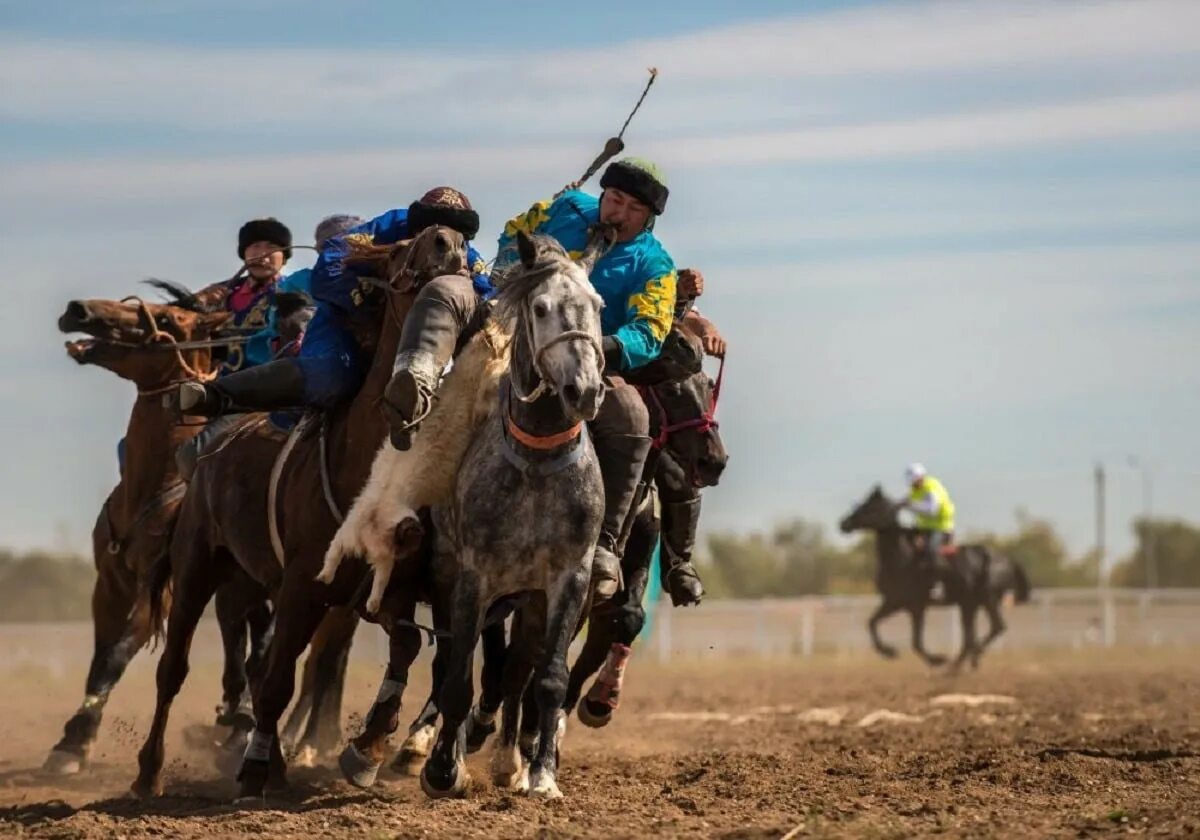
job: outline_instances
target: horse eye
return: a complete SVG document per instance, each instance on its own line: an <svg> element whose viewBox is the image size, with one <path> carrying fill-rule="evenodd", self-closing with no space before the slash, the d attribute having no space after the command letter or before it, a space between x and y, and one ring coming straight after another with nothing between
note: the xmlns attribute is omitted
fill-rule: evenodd
<svg viewBox="0 0 1200 840"><path fill-rule="evenodd" d="M539 300L534 303L532 308L535 317L541 319L547 317L549 313L549 306L543 301Z"/></svg>

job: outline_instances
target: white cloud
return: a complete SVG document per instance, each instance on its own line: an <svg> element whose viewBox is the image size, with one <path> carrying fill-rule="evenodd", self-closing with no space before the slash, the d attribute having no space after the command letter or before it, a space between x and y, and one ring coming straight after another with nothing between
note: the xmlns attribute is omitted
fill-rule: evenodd
<svg viewBox="0 0 1200 840"><path fill-rule="evenodd" d="M573 173L593 151L583 142L537 144L458 146L438 145L345 152L280 154L267 152L233 157L146 157L38 162L9 166L4 176L9 196L26 200L53 199L112 205L171 197L175 199L194 199L214 196L343 192L379 183L379 179L432 181L444 176L464 183L544 177L547 172ZM943 153L978 152L1114 138L1200 131L1200 90L1136 97L1113 97L1089 101L863 125L693 137L645 144L640 151L669 163L671 170L887 160Z"/></svg>
<svg viewBox="0 0 1200 840"><path fill-rule="evenodd" d="M0 76L7 80L0 113L23 120L145 122L205 129L249 123L334 121L348 130L428 122L434 112L444 127L509 127L533 120L533 131L564 122L592 127L616 119L650 64L664 71L652 105L668 126L674 116L710 104L714 84L736 101L721 101L721 110L740 107L736 100L761 98L757 83L857 77L883 82L898 73L960 74L971 71L1100 61L1118 68L1132 60L1157 62L1200 53L1194 33L1200 29L1200 4L1182 0L1021 2L898 4L724 26L677 36L588 49L489 52L478 49L448 57L415 45L405 49L325 49L167 46L137 43L0 40Z"/></svg>

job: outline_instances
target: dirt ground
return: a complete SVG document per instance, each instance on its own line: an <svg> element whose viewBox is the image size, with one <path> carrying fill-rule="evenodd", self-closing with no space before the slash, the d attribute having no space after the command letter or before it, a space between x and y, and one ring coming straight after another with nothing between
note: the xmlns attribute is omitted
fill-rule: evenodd
<svg viewBox="0 0 1200 840"><path fill-rule="evenodd" d="M572 719L563 754L562 801L546 804L498 792L487 781L487 751L470 759L473 785L463 800L430 802L413 779L386 774L372 791L354 790L331 769L291 770L292 791L250 809L229 804L236 785L218 774L208 754L187 749L181 730L210 722L218 685L211 663L195 669L176 704L168 741L166 797L145 803L124 797L153 706L152 662L138 663L112 697L90 772L67 780L46 778L37 768L81 694L82 671L56 674L25 663L0 673L0 834L43 838L230 837L250 834L275 837L619 837L680 836L737 838L966 836L1087 837L1129 833L1168 837L1200 835L1200 659L1195 650L992 655L979 673L956 678L930 674L911 659L894 662L863 658L659 665L635 654L622 707L610 728L593 732ZM363 712L373 695L378 669L357 661L349 677L347 712ZM409 687L406 708L416 710L428 687L425 678Z"/></svg>

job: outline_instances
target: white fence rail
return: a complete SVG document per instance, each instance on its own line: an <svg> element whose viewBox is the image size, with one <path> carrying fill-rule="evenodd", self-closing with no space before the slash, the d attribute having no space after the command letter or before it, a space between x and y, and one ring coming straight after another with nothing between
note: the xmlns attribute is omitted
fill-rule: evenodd
<svg viewBox="0 0 1200 840"><path fill-rule="evenodd" d="M742 656L767 657L802 657L833 654L858 655L871 649L866 622L880 600L873 596L831 596L750 601L708 600L700 608L672 609L668 600L649 609L650 625L639 645L662 662ZM1200 646L1200 589L1126 590L1035 589L1031 603L1003 608L1008 630L996 645L1000 648L1027 650L1114 645L1130 647ZM89 622L54 624L0 624L0 671L27 666L47 669L56 674L85 673L92 651L92 631ZM928 650L942 652L956 651L961 640L958 610L953 608L934 608L927 613L926 640ZM387 657L386 638L377 626L364 625L357 635L351 657L359 662L384 663ZM215 622L202 623L192 648L193 663L216 663L222 656ZM881 637L903 651L910 646L909 615L900 611L881 623ZM155 657L137 656L134 668L150 667ZM982 633L986 628L986 616L979 614L976 624ZM426 624L430 618L424 609L417 619Z"/></svg>
<svg viewBox="0 0 1200 840"><path fill-rule="evenodd" d="M866 621L881 601L875 596L825 596L807 598L752 601L706 601L699 609L670 609L668 604L657 604L646 643L664 661L722 656L809 656L820 653L855 653L871 649ZM1127 590L1037 589L1028 604L1004 606L1002 613L1008 629L997 643L998 648L1020 649L1081 648L1087 646L1200 646L1200 589ZM927 611L925 634L927 650L956 651L961 642L961 620L958 608L940 607ZM880 637L901 650L912 646L909 614L899 611L880 623ZM986 632L988 617L981 611L976 620L977 632Z"/></svg>

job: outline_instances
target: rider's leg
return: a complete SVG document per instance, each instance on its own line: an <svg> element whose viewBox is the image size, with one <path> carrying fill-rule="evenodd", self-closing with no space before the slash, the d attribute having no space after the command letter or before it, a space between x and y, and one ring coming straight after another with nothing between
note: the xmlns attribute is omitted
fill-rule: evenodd
<svg viewBox="0 0 1200 840"><path fill-rule="evenodd" d="M618 377L605 377L608 388L598 413L590 427L601 471L605 494L605 512L600 536L593 563L594 600L599 601L607 600L617 591L625 523L638 494L650 445L648 412L638 392Z"/></svg>
<svg viewBox="0 0 1200 840"><path fill-rule="evenodd" d="M664 452L659 455L655 478L661 500L662 526L661 578L663 587L670 595L674 606L698 605L705 594L703 585L692 561L701 504L700 491L688 483L682 469Z"/></svg>
<svg viewBox="0 0 1200 840"><path fill-rule="evenodd" d="M236 415L226 415L212 420L195 436L179 446L176 452L176 466L183 481L190 482L198 461L223 435L240 422L241 418Z"/></svg>
<svg viewBox="0 0 1200 840"><path fill-rule="evenodd" d="M179 409L185 413L209 416L250 411L267 411L311 405L325 407L335 405L356 391L362 377L359 347L352 334L339 323L332 308L323 303L309 327L299 357L282 358L228 375L212 383L183 383L178 392Z"/></svg>
<svg viewBox="0 0 1200 840"><path fill-rule="evenodd" d="M385 392L384 401L389 417L392 445L401 450L409 449L420 421L430 410L442 372L462 343L482 325L487 311L470 277L455 274L437 277L422 287L406 317L395 363L394 375Z"/></svg>

